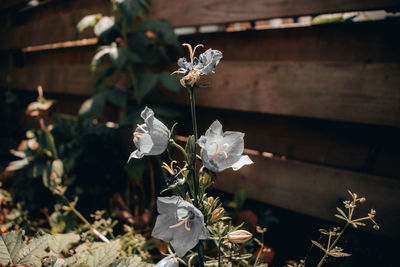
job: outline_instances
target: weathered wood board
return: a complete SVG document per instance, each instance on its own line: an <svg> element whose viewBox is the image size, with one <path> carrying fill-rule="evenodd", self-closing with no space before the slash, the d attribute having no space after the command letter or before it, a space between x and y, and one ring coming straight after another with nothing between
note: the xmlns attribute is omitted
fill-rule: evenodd
<svg viewBox="0 0 400 267"><path fill-rule="evenodd" d="M335 218L336 206L342 207L341 201L349 197L347 190L351 190L359 195L367 197L367 202L361 204L357 214L361 216L366 215L372 207L377 211L377 219L381 227L380 233L396 238L400 237L400 231L398 227L400 220L400 180L395 180L322 166L289 160L282 160L251 156L254 165L246 166L235 172L230 170L219 173L215 187L221 190L233 193L240 188L248 189L249 197L272 205L324 219L331 220Z"/></svg>

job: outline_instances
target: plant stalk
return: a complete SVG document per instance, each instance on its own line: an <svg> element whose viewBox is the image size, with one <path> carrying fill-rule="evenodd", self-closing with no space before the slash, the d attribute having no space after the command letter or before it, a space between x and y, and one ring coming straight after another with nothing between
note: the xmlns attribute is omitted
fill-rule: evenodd
<svg viewBox="0 0 400 267"><path fill-rule="evenodd" d="M196 150L197 138L197 125L195 109L195 96L194 87L190 87L189 90L190 97L191 111L193 130L194 140L193 148L194 146L194 154L192 158L191 169L193 181L194 189L194 202L196 207L200 208L199 201L200 198L199 193L199 184L196 173L197 149ZM199 256L199 267L204 267L204 254L202 242L199 239L199 242L197 248Z"/></svg>
<svg viewBox="0 0 400 267"><path fill-rule="evenodd" d="M343 229L339 234L334 241L330 246L327 251L331 250L329 249L333 247L334 247L339 240L342 235L346 229L349 225L349 223L346 223L346 224ZM321 267L325 260L328 256L328 254L326 251L324 255L318 264L317 267Z"/></svg>

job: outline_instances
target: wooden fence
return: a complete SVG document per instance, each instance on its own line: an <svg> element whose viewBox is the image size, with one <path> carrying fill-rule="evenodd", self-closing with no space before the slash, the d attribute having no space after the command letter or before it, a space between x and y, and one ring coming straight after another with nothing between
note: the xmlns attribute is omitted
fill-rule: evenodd
<svg viewBox="0 0 400 267"><path fill-rule="evenodd" d="M216 73L209 78L213 86L198 94L200 133L217 117L226 129L246 132L245 143L255 163L236 172L229 171L220 174L215 187L231 193L240 188L247 188L251 198L283 208L332 221L338 199L346 197L347 188L367 197L367 205L377 209L383 234L400 238L400 155L400 37L398 33L400 20L395 18L378 21L327 24L299 27L233 32L199 33L180 37L182 42L199 43L223 51L224 55ZM95 42L89 40L89 45L42 50L28 53L25 48L74 40L76 23L85 15L99 12L109 14L110 3L106 0L92 0L46 1L34 8L26 8L24 0L13 1L2 1L0 20L5 27L0 28L0 64L1 86L19 89L34 90L37 84L43 85L46 91L58 94L60 99L66 95L89 96L95 87L88 67L95 50ZM287 0L227 1L208 0L178 1L153 0L153 17L168 19L174 27L210 25L215 24L225 25L230 23L336 12L384 9L390 11L399 10L400 2L395 0ZM168 100L178 104L186 104L186 97L183 91L181 96L173 96Z"/></svg>

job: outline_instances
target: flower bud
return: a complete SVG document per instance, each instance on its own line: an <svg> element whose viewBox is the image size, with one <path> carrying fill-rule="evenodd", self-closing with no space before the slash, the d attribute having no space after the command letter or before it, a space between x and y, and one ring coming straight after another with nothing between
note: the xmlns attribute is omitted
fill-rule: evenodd
<svg viewBox="0 0 400 267"><path fill-rule="evenodd" d="M210 197L207 198L207 201L210 206L212 206L214 202L214 198L210 196Z"/></svg>
<svg viewBox="0 0 400 267"><path fill-rule="evenodd" d="M224 213L224 208L220 207L216 209L212 212L211 216L212 214L211 218L211 222L215 222L219 220L223 217Z"/></svg>
<svg viewBox="0 0 400 267"><path fill-rule="evenodd" d="M251 233L245 230L237 230L228 234L228 238L230 242L239 244L244 243L250 240L253 236Z"/></svg>

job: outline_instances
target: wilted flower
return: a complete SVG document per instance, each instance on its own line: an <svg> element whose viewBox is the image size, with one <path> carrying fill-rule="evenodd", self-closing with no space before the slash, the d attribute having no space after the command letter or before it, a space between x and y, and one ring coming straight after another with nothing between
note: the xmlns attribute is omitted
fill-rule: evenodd
<svg viewBox="0 0 400 267"><path fill-rule="evenodd" d="M248 164L252 164L254 162L246 155L242 155L244 148L244 142L243 140L244 134L240 132L229 131L223 132L221 124L217 119L209 128L206 132L205 136L201 136L198 143L201 148L201 157L204 166L208 169L215 172L219 172L231 167L235 171Z"/></svg>
<svg viewBox="0 0 400 267"><path fill-rule="evenodd" d="M171 197L158 197L157 204L158 215L155 226L152 233L153 237L160 239L166 242L170 242L175 251L179 257L183 257L187 252L189 250L196 246L199 240L204 240L209 237L209 233L204 224L204 218L202 213L195 206L178 196L173 196Z"/></svg>
<svg viewBox="0 0 400 267"><path fill-rule="evenodd" d="M198 47L203 47L203 44L196 45L193 50L190 44L185 43L181 46L187 46L190 54L190 62L187 61L186 58L180 58L178 61L179 70L173 73L179 73L185 75L181 80L182 86L186 87L186 84L192 87L199 79L201 75L206 75L211 74L216 67L219 62L222 58L222 54L219 50L209 49L203 53L200 54L199 57L200 58L194 57L195 52Z"/></svg>
<svg viewBox="0 0 400 267"><path fill-rule="evenodd" d="M228 239L233 243L244 243L250 240L253 236L251 233L245 230L237 230L228 234Z"/></svg>
<svg viewBox="0 0 400 267"><path fill-rule="evenodd" d="M160 121L154 117L154 112L150 108L146 107L141 113L141 117L144 119L145 123L137 126L135 132L133 133L134 137L133 141L137 149L129 156L128 163L131 158L135 158L139 159L146 155L159 155L165 151L167 147L170 135L169 129Z"/></svg>
<svg viewBox="0 0 400 267"><path fill-rule="evenodd" d="M155 267L178 267L179 265L178 260L173 258L171 255L164 258L155 265Z"/></svg>

